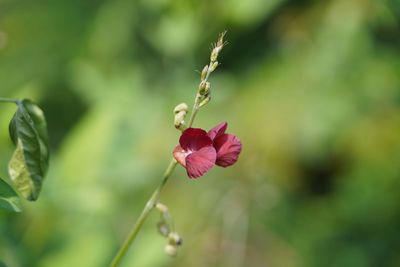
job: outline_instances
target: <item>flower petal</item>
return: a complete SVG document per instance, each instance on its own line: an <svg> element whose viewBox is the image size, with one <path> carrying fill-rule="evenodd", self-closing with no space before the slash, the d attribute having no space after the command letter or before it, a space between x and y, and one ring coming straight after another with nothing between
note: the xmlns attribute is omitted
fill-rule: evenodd
<svg viewBox="0 0 400 267"><path fill-rule="evenodd" d="M190 178L195 178L199 177L203 175L215 165L216 158L217 156L215 148L211 146L207 146L207 147L202 148L198 151L191 154L186 157L186 167L187 173Z"/></svg>
<svg viewBox="0 0 400 267"><path fill-rule="evenodd" d="M227 122L222 122L210 130L209 129L208 136L213 140L217 137L225 133L226 130L228 125L227 126Z"/></svg>
<svg viewBox="0 0 400 267"><path fill-rule="evenodd" d="M173 155L176 160L183 166L185 167L186 166L186 162L185 159L187 155L187 152L179 145L177 145L173 151Z"/></svg>
<svg viewBox="0 0 400 267"><path fill-rule="evenodd" d="M207 132L199 128L187 128L182 134L179 141L181 147L185 150L197 151L203 147L212 145L212 140L208 137Z"/></svg>
<svg viewBox="0 0 400 267"><path fill-rule="evenodd" d="M229 134L223 134L214 139L214 146L217 152L217 156L216 165L223 167L227 167L233 165L237 160L242 148L242 145L240 141L235 135Z"/></svg>

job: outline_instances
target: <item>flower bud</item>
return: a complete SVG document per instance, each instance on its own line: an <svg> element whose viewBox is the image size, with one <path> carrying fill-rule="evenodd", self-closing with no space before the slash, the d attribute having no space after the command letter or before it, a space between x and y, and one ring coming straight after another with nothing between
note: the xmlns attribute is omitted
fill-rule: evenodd
<svg viewBox="0 0 400 267"><path fill-rule="evenodd" d="M225 34L226 36L226 30L219 35L217 42L216 42L212 51L210 59L212 63L216 61L217 60L218 56L222 49L226 44L226 42L224 40Z"/></svg>
<svg viewBox="0 0 400 267"><path fill-rule="evenodd" d="M168 207L165 205L159 202L158 202L155 207L162 213L164 213L168 212Z"/></svg>
<svg viewBox="0 0 400 267"><path fill-rule="evenodd" d="M170 228L168 224L164 221L160 221L157 225L157 228L160 234L166 237L168 237L170 233Z"/></svg>
<svg viewBox="0 0 400 267"><path fill-rule="evenodd" d="M165 253L170 256L175 257L177 254L177 247L173 245L169 244L168 243L165 247Z"/></svg>
<svg viewBox="0 0 400 267"><path fill-rule="evenodd" d="M211 86L210 82L201 82L199 86L199 94L203 96L208 94L211 88Z"/></svg>
<svg viewBox="0 0 400 267"><path fill-rule="evenodd" d="M178 246L182 245L182 238L175 232L170 232L168 236L169 244L173 245L177 245Z"/></svg>
<svg viewBox="0 0 400 267"><path fill-rule="evenodd" d="M181 129L185 122L185 120L184 122L185 116L187 114L183 113L178 113L177 115L176 113L174 120L174 124L175 128L180 129Z"/></svg>
<svg viewBox="0 0 400 267"><path fill-rule="evenodd" d="M211 99L211 94L209 91L207 95L206 94L203 100L199 103L199 108L207 104Z"/></svg>
<svg viewBox="0 0 400 267"><path fill-rule="evenodd" d="M201 73L201 80L205 80L206 77L208 72L208 65L206 65L203 69Z"/></svg>
<svg viewBox="0 0 400 267"><path fill-rule="evenodd" d="M213 49L210 57L211 62L215 62L217 60L218 56L219 53L221 49L217 49L217 47Z"/></svg>
<svg viewBox="0 0 400 267"><path fill-rule="evenodd" d="M184 130L184 120L188 110L188 107L186 103L181 103L174 108L174 115L175 113L174 120L174 125L177 129Z"/></svg>
<svg viewBox="0 0 400 267"><path fill-rule="evenodd" d="M185 103L181 103L177 105L174 109L174 113L176 114L180 112L184 112L187 113L188 109L188 105Z"/></svg>
<svg viewBox="0 0 400 267"><path fill-rule="evenodd" d="M214 61L211 65L210 68L210 72L212 72L219 66L219 62L218 61Z"/></svg>
<svg viewBox="0 0 400 267"><path fill-rule="evenodd" d="M206 82L205 81L201 81L199 85L199 91L200 91L204 90L206 86Z"/></svg>

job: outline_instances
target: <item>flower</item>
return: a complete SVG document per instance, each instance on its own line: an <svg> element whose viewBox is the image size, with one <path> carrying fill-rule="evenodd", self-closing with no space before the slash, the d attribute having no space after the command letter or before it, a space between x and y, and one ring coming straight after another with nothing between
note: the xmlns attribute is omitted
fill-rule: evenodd
<svg viewBox="0 0 400 267"><path fill-rule="evenodd" d="M179 145L176 146L173 152L174 157L182 166L186 168L188 176L191 178L197 178L203 175L215 165L223 167L227 167L232 165L236 162L241 151L241 142L237 137L231 134L226 134L227 122L223 122L211 129L208 133L202 129L198 128L187 128L182 134L179 140Z"/></svg>
<svg viewBox="0 0 400 267"><path fill-rule="evenodd" d="M182 166L186 168L188 176L191 178L196 178L201 176L214 166L217 156L216 150L213 146L213 142L204 130L197 128L187 128L182 134L179 140L179 145L174 148L173 154L175 158Z"/></svg>

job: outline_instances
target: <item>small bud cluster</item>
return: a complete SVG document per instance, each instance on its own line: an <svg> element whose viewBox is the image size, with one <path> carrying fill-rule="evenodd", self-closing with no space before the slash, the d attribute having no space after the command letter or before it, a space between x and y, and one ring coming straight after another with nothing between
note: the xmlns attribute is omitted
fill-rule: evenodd
<svg viewBox="0 0 400 267"><path fill-rule="evenodd" d="M186 128L191 126L192 123L197 110L207 104L211 99L211 84L208 80L211 73L215 71L218 66L219 66L218 57L220 53L223 48L227 43L224 39L226 32L224 32L219 35L217 42L212 45L212 49L210 57L210 63L203 68L200 75L200 81L197 92L196 96L195 103L188 125L186 126L184 120L188 110L187 104L183 103L176 106L174 110L174 127L183 132Z"/></svg>
<svg viewBox="0 0 400 267"><path fill-rule="evenodd" d="M168 236L168 243L165 247L165 250L166 254L173 257L177 255L177 251L178 247L182 245L182 238L175 232L171 232Z"/></svg>
<svg viewBox="0 0 400 267"><path fill-rule="evenodd" d="M210 66L214 66L213 69L214 70L218 64L217 60L218 56L222 49L227 43L224 39L225 35L226 35L226 31L225 31L220 34L218 39L216 43L213 45L213 49L210 58L211 63Z"/></svg>
<svg viewBox="0 0 400 267"><path fill-rule="evenodd" d="M226 32L224 32L219 35L219 37L217 41L213 46L213 47L210 58L210 63L204 67L201 73L201 81L199 85L198 95L197 95L199 102L198 100L199 105L198 106L199 108L203 106L209 102L211 98L211 86L210 82L208 82L209 75L219 66L219 62L217 61L219 54L224 46L227 44L224 40L224 39Z"/></svg>
<svg viewBox="0 0 400 267"><path fill-rule="evenodd" d="M182 245L182 239L177 232L174 231L174 227L172 219L168 211L168 207L166 205L159 203L157 203L155 207L159 210L161 217L160 215L160 220L158 224L157 225L158 230L160 234L167 238L168 242L166 246L165 247L165 253L170 256L176 256L177 254L178 247Z"/></svg>

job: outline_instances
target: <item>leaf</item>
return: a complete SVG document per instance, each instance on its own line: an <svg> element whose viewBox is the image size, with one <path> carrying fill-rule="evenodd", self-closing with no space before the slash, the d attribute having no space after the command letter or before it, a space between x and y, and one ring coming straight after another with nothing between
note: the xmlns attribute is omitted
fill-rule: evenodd
<svg viewBox="0 0 400 267"><path fill-rule="evenodd" d="M17 194L11 186L6 182L2 179L0 177L0 208L12 211L19 212L21 211L20 200Z"/></svg>
<svg viewBox="0 0 400 267"><path fill-rule="evenodd" d="M17 102L18 108L11 121L9 127L10 136L16 147L12 157L9 163L9 174L12 182L16 189L28 200L33 201L37 199L41 189L43 181L48 169L49 157L48 138L46 121L42 110L35 104L28 100L22 100Z"/></svg>

